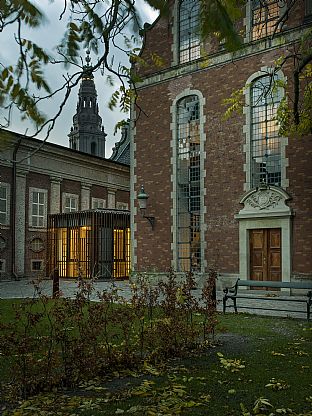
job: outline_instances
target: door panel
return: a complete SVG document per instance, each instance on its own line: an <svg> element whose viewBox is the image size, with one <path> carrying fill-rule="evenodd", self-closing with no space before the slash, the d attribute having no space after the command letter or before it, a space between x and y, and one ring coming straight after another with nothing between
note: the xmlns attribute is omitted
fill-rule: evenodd
<svg viewBox="0 0 312 416"><path fill-rule="evenodd" d="M251 270L251 280L266 280L265 270L266 272L265 263L265 258L264 254L266 249L265 244L265 235L264 230L250 230L250 248Z"/></svg>
<svg viewBox="0 0 312 416"><path fill-rule="evenodd" d="M263 280L280 281L282 276L281 275L281 229L257 229L255 230L250 230L249 234L250 240L250 279L255 280Z"/></svg>
<svg viewBox="0 0 312 416"><path fill-rule="evenodd" d="M280 229L267 229L268 237L268 244L269 242L268 249L268 280L277 281L281 281L281 234Z"/></svg>

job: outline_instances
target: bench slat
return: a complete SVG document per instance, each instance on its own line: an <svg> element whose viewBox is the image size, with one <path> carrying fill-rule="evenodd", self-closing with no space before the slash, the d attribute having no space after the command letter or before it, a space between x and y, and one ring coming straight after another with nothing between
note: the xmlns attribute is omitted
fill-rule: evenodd
<svg viewBox="0 0 312 416"><path fill-rule="evenodd" d="M281 298L277 297L253 296L236 295L235 297L241 299L248 299L252 300L254 299L258 300L285 301L289 302L289 299ZM291 301L294 302L302 302L307 303L307 301L306 299L302 299L292 298ZM231 298L231 295L229 295L228 298Z"/></svg>
<svg viewBox="0 0 312 416"><path fill-rule="evenodd" d="M312 291L312 282L293 282L271 281L264 281L244 280L238 280L238 286L244 286L265 287L284 288L305 289L311 289Z"/></svg>

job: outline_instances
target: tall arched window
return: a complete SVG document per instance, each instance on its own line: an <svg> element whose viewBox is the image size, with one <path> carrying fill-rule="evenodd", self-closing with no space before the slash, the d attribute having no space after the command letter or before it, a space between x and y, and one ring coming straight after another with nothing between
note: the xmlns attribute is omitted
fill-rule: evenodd
<svg viewBox="0 0 312 416"><path fill-rule="evenodd" d="M179 7L179 59L180 63L183 63L191 61L195 59L200 58L200 41L199 18L199 14L200 2L197 0L181 0Z"/></svg>
<svg viewBox="0 0 312 416"><path fill-rule="evenodd" d="M201 187L200 162L200 115L199 100L196 95L190 95L181 99L177 102L176 121L177 128L176 129L177 138L176 143L176 173L177 183L176 187L177 209L177 265L178 271L201 271L201 240L200 236L201 208L200 191Z"/></svg>
<svg viewBox="0 0 312 416"><path fill-rule="evenodd" d="M250 89L250 96L251 126L250 132L251 144L250 148L251 154L251 186L255 187L263 183L279 186L281 186L281 139L279 135L279 126L276 117L277 111L281 98L281 93L280 88L277 88L275 83L278 76L268 75L256 78L251 84Z"/></svg>

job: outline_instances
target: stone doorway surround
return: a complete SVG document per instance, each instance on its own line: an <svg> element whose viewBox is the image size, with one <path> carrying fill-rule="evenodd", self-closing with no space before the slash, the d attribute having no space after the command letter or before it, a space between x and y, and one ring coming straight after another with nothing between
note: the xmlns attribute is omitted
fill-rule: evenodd
<svg viewBox="0 0 312 416"><path fill-rule="evenodd" d="M263 185L247 192L240 201L244 206L235 217L239 222L239 256L240 272L239 274L241 279L250 279L249 230L255 229L277 228L281 228L281 265L282 281L286 282L291 280L291 224L293 213L291 209L286 203L290 198L289 194L279 187L267 185Z"/></svg>

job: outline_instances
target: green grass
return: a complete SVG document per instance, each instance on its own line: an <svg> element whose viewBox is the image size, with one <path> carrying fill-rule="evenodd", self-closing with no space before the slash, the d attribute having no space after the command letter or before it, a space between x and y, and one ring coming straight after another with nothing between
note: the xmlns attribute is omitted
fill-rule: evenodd
<svg viewBox="0 0 312 416"><path fill-rule="evenodd" d="M8 411L6 415L33 415L37 414L82 415L90 416L124 414L141 415L189 415L236 416L260 414L265 415L292 414L312 415L312 378L311 374L312 336L312 325L304 320L263 317L246 314L218 314L219 322L214 342L199 352L195 352L181 359L173 359L158 368L147 366L136 373L128 371L114 374L105 380L95 379L71 391L66 391L37 396L24 403L15 411ZM8 321L12 320L11 304L15 301L2 300L0 304L0 314ZM258 412L253 410L255 403L259 398L265 398L273 406ZM8 375L9 368L2 356L0 363L2 374ZM249 411L243 414L241 403ZM286 408L291 408L294 413L287 412ZM230 368L224 368L227 363Z"/></svg>

